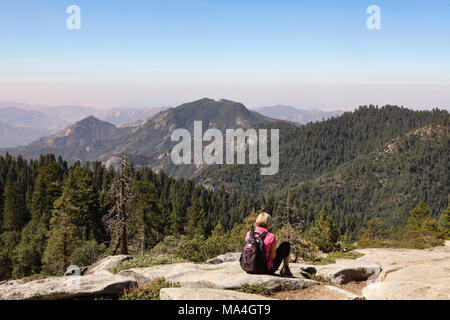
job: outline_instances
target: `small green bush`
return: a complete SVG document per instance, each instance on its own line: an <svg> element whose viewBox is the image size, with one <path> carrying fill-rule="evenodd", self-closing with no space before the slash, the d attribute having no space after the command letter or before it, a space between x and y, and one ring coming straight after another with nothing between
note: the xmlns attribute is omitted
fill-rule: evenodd
<svg viewBox="0 0 450 320"><path fill-rule="evenodd" d="M439 228L438 223L432 216L431 210L429 208L425 203L419 201L419 204L411 211L409 216L406 220L393 234L393 239L395 240L397 248L398 247L417 249L421 249L444 245L444 233Z"/></svg>
<svg viewBox="0 0 450 320"><path fill-rule="evenodd" d="M157 278L146 285L142 287L134 288L129 289L131 290L125 290L124 295L120 297L120 300L160 300L160 290L164 288L175 287L180 287L179 283L173 283L168 281L164 278Z"/></svg>
<svg viewBox="0 0 450 320"><path fill-rule="evenodd" d="M253 294L266 295L270 295L271 293L269 289L263 286L259 285L257 285L243 284L237 291L245 293Z"/></svg>
<svg viewBox="0 0 450 320"><path fill-rule="evenodd" d="M102 257L106 250L106 245L98 245L95 240L90 240L83 243L83 245L75 249L69 259L69 263L72 265L82 266L86 266L90 265L94 263Z"/></svg>
<svg viewBox="0 0 450 320"><path fill-rule="evenodd" d="M150 250L150 255L156 256L161 255L171 255L175 254L180 243L180 238L173 235L168 235L170 236L167 236L160 242Z"/></svg>
<svg viewBox="0 0 450 320"><path fill-rule="evenodd" d="M313 274L315 275L311 275L310 278L312 280L318 281L319 282L330 283L331 281L328 277L318 274Z"/></svg>
<svg viewBox="0 0 450 320"><path fill-rule="evenodd" d="M176 255L181 258L187 260L194 262L204 262L209 259L222 254L232 251L235 245L233 241L230 241L230 237L229 233L225 233L221 225L218 224L209 238L205 239L205 237L197 235L191 238L184 237L177 248ZM242 238L241 242L243 242Z"/></svg>

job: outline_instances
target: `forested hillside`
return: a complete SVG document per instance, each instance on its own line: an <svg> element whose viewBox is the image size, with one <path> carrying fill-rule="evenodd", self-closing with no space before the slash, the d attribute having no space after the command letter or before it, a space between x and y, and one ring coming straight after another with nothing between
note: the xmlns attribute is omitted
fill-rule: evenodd
<svg viewBox="0 0 450 320"><path fill-rule="evenodd" d="M0 279L26 276L42 272L49 274L59 274L69 263L83 265L91 263L100 255L115 248L103 220L114 204L114 196L111 189L116 174L113 168L108 169L98 162L82 165L78 162L69 167L61 158L55 159L54 155L42 156L39 160L27 162L20 157L16 158L7 155L0 158L0 257ZM141 250L141 227L146 226L145 247L150 249L167 235L189 233L189 225L203 224L202 233L207 234L220 222L224 228L229 229L251 212L253 207L258 205L252 198L243 193L235 193L229 194L222 190L210 191L188 180L171 178L163 173L155 173L148 168L135 171L131 165L128 170L132 179L131 190L132 198L127 209L130 215L128 239L132 253ZM143 220L139 218L142 214L147 217Z"/></svg>
<svg viewBox="0 0 450 320"><path fill-rule="evenodd" d="M271 176L260 176L257 165L211 166L202 169L196 179L215 187L224 185L229 190L242 190L249 193L266 197L285 198L288 190L295 199L317 204L344 217L342 221L350 221L341 228L347 231L354 229L348 226L358 224L356 216L383 216L390 226L395 225L420 201L425 201L430 207L435 217L448 206L449 182L449 160L450 156L449 139L449 115L447 111L436 110L430 111L416 111L394 106L387 106L380 108L373 106L365 106L336 118L295 128L280 137L280 169L278 174Z"/></svg>

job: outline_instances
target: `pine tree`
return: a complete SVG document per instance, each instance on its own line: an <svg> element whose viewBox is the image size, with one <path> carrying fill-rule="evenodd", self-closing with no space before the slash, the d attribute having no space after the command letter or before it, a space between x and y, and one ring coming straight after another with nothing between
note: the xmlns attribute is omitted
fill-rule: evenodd
<svg viewBox="0 0 450 320"><path fill-rule="evenodd" d="M443 244L443 235L440 231L436 220L432 218L432 214L430 209L424 202L420 202L410 213L410 215L401 229L403 244L408 247L417 248L423 248L437 246Z"/></svg>
<svg viewBox="0 0 450 320"><path fill-rule="evenodd" d="M4 207L2 229L4 231L15 231L20 232L24 225L26 224L28 216L22 196L20 188L17 182L11 182L5 187L4 200Z"/></svg>
<svg viewBox="0 0 450 320"><path fill-rule="evenodd" d="M387 239L389 234L383 222L380 218L371 218L373 219L369 220L367 226L363 231L360 241L367 242L373 242L382 241Z"/></svg>
<svg viewBox="0 0 450 320"><path fill-rule="evenodd" d="M36 179L36 185L31 202L31 212L32 218L22 231L21 236L21 240L15 251L17 260L14 269L14 275L17 277L22 277L34 274L40 272L42 256L45 248L53 204L57 198L61 195L62 187L62 173L55 162L52 162L39 169L39 173Z"/></svg>
<svg viewBox="0 0 450 320"><path fill-rule="evenodd" d="M322 210L314 221L311 227L307 233L307 239L313 244L320 250L325 253L328 253L337 250L339 247L337 243L339 235L338 231L331 216L326 216Z"/></svg>
<svg viewBox="0 0 450 320"><path fill-rule="evenodd" d="M143 181L135 181L132 188L130 205L131 207L130 211L129 234L130 239L129 243L133 243L135 248L139 248L139 252L144 256L147 247L155 245L163 238L164 226L161 220L161 211L157 203L156 190L153 184Z"/></svg>
<svg viewBox="0 0 450 320"><path fill-rule="evenodd" d="M192 236L205 236L206 224L207 224L204 210L200 206L198 198L194 198L192 205L189 208L187 214L187 223L185 227L185 231L187 235Z"/></svg>
<svg viewBox="0 0 450 320"><path fill-rule="evenodd" d="M170 230L172 234L180 234L184 233L184 228L186 224L186 208L184 202L182 198L178 198L176 201L172 211L170 214Z"/></svg>
<svg viewBox="0 0 450 320"><path fill-rule="evenodd" d="M14 265L14 249L20 241L20 233L16 231L10 231L4 232L0 235L0 280L3 280L11 278L12 273Z"/></svg>
<svg viewBox="0 0 450 320"><path fill-rule="evenodd" d="M375 247L384 246L383 241L387 240L389 236L389 233L385 226L383 222L380 218L371 218L367 224L366 228L362 230L361 238L359 238L358 245L361 247Z"/></svg>
<svg viewBox="0 0 450 320"><path fill-rule="evenodd" d="M3 219L4 205L4 191L1 184L0 185L0 234L2 230Z"/></svg>
<svg viewBox="0 0 450 320"><path fill-rule="evenodd" d="M62 273L68 265L70 257L76 248L80 246L85 241L92 240L98 228L98 194L95 188L91 172L86 168L76 166L69 171L69 175L64 184L62 195L55 201L50 222L47 245L44 252L43 261L45 271L52 274Z"/></svg>
<svg viewBox="0 0 450 320"><path fill-rule="evenodd" d="M440 230L443 232L446 238L450 238L450 206L442 212L438 222Z"/></svg>

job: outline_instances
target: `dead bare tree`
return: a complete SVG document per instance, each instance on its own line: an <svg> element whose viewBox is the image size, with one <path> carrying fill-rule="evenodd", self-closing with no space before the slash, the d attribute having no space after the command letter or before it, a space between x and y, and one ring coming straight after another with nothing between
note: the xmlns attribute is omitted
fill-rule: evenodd
<svg viewBox="0 0 450 320"><path fill-rule="evenodd" d="M103 220L108 231L116 244L114 253L115 255L120 245L121 253L124 254L128 254L127 243L127 219L129 215L127 203L130 198L130 187L132 179L130 170L130 166L126 156L126 152L122 150L121 157L121 161L120 170L115 170L115 176L111 190L114 201L113 206Z"/></svg>
<svg viewBox="0 0 450 320"><path fill-rule="evenodd" d="M285 201L282 206L282 209L278 218L278 224L279 228L285 229L283 235L286 240L290 242L292 240L293 230L295 228L301 227L303 225L303 221L299 221L293 222L293 215L298 210L296 206L291 206L291 195L289 192Z"/></svg>
<svg viewBox="0 0 450 320"><path fill-rule="evenodd" d="M282 204L282 208L280 213L277 218L277 225L280 230L279 236L285 241L288 241L291 245L292 255L291 259L296 263L299 257L300 256L305 257L310 255L311 248L307 241L304 238L302 234L302 229L304 224L304 220L300 216L298 213L299 210L296 205L293 205L291 199L291 195L292 194L288 193L286 199Z"/></svg>

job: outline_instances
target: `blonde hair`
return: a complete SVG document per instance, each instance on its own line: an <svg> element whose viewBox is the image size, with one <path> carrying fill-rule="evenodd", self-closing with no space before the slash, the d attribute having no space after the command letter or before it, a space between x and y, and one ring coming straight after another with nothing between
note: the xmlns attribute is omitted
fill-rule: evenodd
<svg viewBox="0 0 450 320"><path fill-rule="evenodd" d="M268 229L270 229L272 226L273 222L273 218L268 213L264 212L263 212L259 214L256 220L255 225L257 227L262 227Z"/></svg>

